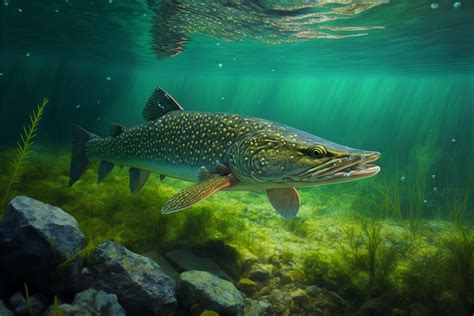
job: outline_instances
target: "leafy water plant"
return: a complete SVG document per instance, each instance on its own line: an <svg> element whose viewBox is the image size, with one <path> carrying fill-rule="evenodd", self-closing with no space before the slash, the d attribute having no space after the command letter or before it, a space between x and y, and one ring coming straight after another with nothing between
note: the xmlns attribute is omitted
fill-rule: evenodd
<svg viewBox="0 0 474 316"><path fill-rule="evenodd" d="M17 143L17 150L15 158L11 162L11 171L10 176L6 179L7 183L3 198L0 206L4 206L8 200L13 185L19 181L23 166L31 151L31 147L33 144L33 140L37 133L40 121L42 117L45 108L49 101L47 98L44 98L42 102L29 116L30 122L24 125L21 133L20 134L20 139Z"/></svg>

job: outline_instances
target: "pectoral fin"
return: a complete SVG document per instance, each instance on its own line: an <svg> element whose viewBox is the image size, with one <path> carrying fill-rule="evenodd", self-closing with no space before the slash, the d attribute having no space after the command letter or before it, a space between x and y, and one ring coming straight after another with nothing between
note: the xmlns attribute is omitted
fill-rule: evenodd
<svg viewBox="0 0 474 316"><path fill-rule="evenodd" d="M195 185L185 189L179 192L166 202L161 211L162 214L167 214L179 211L188 207L208 197L214 193L220 190L233 184L233 175L226 175L224 176L216 176L208 179Z"/></svg>
<svg viewBox="0 0 474 316"><path fill-rule="evenodd" d="M299 209L300 203L299 194L295 187L288 187L290 188L285 188L267 189L267 196L270 202L273 207L278 213L286 218L290 219L296 216Z"/></svg>
<svg viewBox="0 0 474 316"><path fill-rule="evenodd" d="M149 171L136 168L131 167L129 170L130 184L130 189L131 193L135 193L142 189L149 177L150 173Z"/></svg>

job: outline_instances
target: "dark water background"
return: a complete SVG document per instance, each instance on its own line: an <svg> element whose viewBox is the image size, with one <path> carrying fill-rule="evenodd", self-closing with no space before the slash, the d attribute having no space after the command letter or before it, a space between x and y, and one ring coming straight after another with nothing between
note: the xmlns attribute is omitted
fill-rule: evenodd
<svg viewBox="0 0 474 316"><path fill-rule="evenodd" d="M312 1L306 2L297 10L284 1L178 1L29 1L3 0L0 10L0 146L15 145L18 133L30 110L46 95L50 100L38 137L38 143L68 148L71 123L76 123L100 135L107 133L109 122L116 121L128 126L141 123L141 110L151 91L158 85L170 92L187 110L232 112L257 116L278 121L352 147L381 151L382 172L377 179L381 183L411 182L412 186L423 185L425 216L436 216L446 196L464 196L473 181L474 129L474 2L463 1L461 7L455 8L452 1L439 1L437 10L427 1L401 1L383 2L358 14L337 15L333 10L348 7L337 3L321 8L307 8ZM306 16L323 12L322 16L337 19L326 23L316 23ZM337 31L334 27L352 27L356 29ZM465 213L466 218L472 217L472 206ZM345 38L324 38L344 35L358 35Z"/></svg>

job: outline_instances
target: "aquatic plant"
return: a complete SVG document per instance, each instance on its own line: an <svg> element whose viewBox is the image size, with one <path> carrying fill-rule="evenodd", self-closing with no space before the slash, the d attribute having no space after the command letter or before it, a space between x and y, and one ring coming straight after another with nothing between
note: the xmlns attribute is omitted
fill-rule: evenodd
<svg viewBox="0 0 474 316"><path fill-rule="evenodd" d="M25 301L25 303L27 307L28 313L32 316L34 315L33 310L29 293L29 291L28 287L26 283L24 283Z"/></svg>
<svg viewBox="0 0 474 316"><path fill-rule="evenodd" d="M474 237L464 230L458 230L457 232L448 237L445 245L447 252L448 250L450 264L452 265L453 270L457 276L458 282L460 282L460 289L461 293L473 293L472 286L474 286Z"/></svg>
<svg viewBox="0 0 474 316"><path fill-rule="evenodd" d="M37 106L36 110L33 110L29 117L30 121L23 126L23 130L20 134L20 139L17 143L17 150L15 158L11 162L11 169L9 178L7 179L7 183L6 187L0 207L4 206L8 200L12 186L20 180L20 176L23 169L23 165L29 155L31 151L31 147L33 144L33 140L37 133L40 121L42 117L45 107L49 101L47 98L44 98L41 104Z"/></svg>
<svg viewBox="0 0 474 316"><path fill-rule="evenodd" d="M452 219L457 229L462 229L462 218L466 211L469 207L471 202L471 193L474 188L474 182L471 182L465 189L462 195L460 197L458 189L450 189L444 190L442 194L441 193L443 207L448 211L449 215Z"/></svg>

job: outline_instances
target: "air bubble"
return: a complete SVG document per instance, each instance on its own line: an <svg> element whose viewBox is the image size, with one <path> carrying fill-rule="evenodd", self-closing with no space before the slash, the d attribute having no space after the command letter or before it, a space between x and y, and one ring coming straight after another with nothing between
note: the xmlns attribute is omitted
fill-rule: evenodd
<svg viewBox="0 0 474 316"><path fill-rule="evenodd" d="M432 179L435 179L436 178L436 174L432 174L431 178L432 176Z"/></svg>
<svg viewBox="0 0 474 316"><path fill-rule="evenodd" d="M456 141L455 137L454 139L453 137L451 140L452 143L455 143Z"/></svg>
<svg viewBox="0 0 474 316"><path fill-rule="evenodd" d="M109 77L108 75L106 78L107 81L110 81L111 79L110 75Z"/></svg>
<svg viewBox="0 0 474 316"><path fill-rule="evenodd" d="M30 51L29 53L28 51L25 55L26 57L30 57L31 55Z"/></svg>
<svg viewBox="0 0 474 316"><path fill-rule="evenodd" d="M219 63L218 66L221 70L223 68L223 64L221 63Z"/></svg>
<svg viewBox="0 0 474 316"><path fill-rule="evenodd" d="M78 109L82 106L79 104L74 107L77 109Z"/></svg>
<svg viewBox="0 0 474 316"><path fill-rule="evenodd" d="M437 187L435 187L437 186L433 187L433 191L437 191Z"/></svg>
<svg viewBox="0 0 474 316"><path fill-rule="evenodd" d="M422 201L425 203L427 203L429 201L425 199L425 200Z"/></svg>
<svg viewBox="0 0 474 316"><path fill-rule="evenodd" d="M456 1L458 2L454 2L453 5L454 8L460 8L462 4L461 3L460 1Z"/></svg>
<svg viewBox="0 0 474 316"><path fill-rule="evenodd" d="M439 3L435 2L433 3L431 3L430 7L433 9L438 9L439 7Z"/></svg>
<svg viewBox="0 0 474 316"><path fill-rule="evenodd" d="M400 179L401 182L405 182L406 181L406 177L404 176L403 175Z"/></svg>

